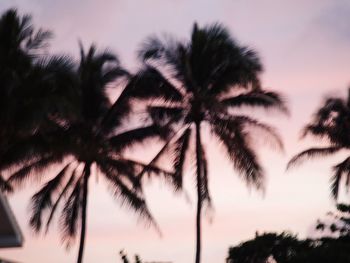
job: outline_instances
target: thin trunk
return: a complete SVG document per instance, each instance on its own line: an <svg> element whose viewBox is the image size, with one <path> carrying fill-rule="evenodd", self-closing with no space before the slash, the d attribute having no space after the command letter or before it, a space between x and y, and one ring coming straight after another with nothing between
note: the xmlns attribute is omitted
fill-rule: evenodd
<svg viewBox="0 0 350 263"><path fill-rule="evenodd" d="M84 169L83 188L82 204L81 225L81 231L80 238L79 251L78 256L77 263L82 263L83 257L84 248L85 244L86 228L87 207L88 185L88 180L90 176L91 172L91 169L90 164L86 164Z"/></svg>
<svg viewBox="0 0 350 263"><path fill-rule="evenodd" d="M200 156L201 152L201 145L200 126L200 122L196 122L196 157L197 173L196 178L197 176L197 204L196 225L196 254L195 263L200 263L201 255L201 218L202 202L201 189L202 181L201 160Z"/></svg>

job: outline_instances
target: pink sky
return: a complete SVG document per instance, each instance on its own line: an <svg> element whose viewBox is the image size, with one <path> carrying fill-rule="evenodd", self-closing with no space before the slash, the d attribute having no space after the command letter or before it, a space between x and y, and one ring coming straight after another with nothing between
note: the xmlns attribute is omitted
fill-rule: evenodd
<svg viewBox="0 0 350 263"><path fill-rule="evenodd" d="M311 162L289 172L285 173L285 164L294 153L313 144L312 140L298 141L300 130L326 94L344 94L350 81L350 3L346 0L291 0L287 1L273 0L256 1L238 0L121 0L87 1L67 0L56 1L42 0L1 0L0 12L9 7L17 7L19 11L32 13L36 24L54 30L56 36L51 50L76 54L78 50L77 40L81 39L86 45L95 42L102 48L109 47L118 53L125 66L132 70L136 65L134 54L142 40L150 34L168 32L183 38L187 38L194 21L198 21L200 25L218 21L229 27L233 35L243 43L253 47L261 54L265 67L263 78L265 86L284 93L288 99L292 117L286 118L277 114L268 114L270 122L277 126L285 142L286 150L284 154L276 153L267 148L258 150L268 178L265 196L247 190L218 149L210 143L210 184L215 210L212 224L204 220L203 228L203 263L224 262L229 246L254 236L255 232L290 230L302 236L306 235L317 218L323 216L331 207L329 196L329 180L330 166L337 158ZM149 205L163 232L162 239L151 229L146 229L133 213L119 206L106 190L102 182L97 184L93 182L89 197L88 234L85 258L85 263L106 262L119 262L118 251L124 248L131 254L138 253L145 260L172 261L176 263L192 262L194 257L195 217L195 207L179 196L174 196L167 187L155 181L145 187ZM10 197L10 202L26 237L25 245L22 249L1 250L0 255L26 263L49 262L74 262L76 255L75 246L68 254L60 243L59 233L54 228L46 238L33 236L28 226L28 203L30 195L36 189L27 189ZM188 173L186 186L194 201L194 178Z"/></svg>

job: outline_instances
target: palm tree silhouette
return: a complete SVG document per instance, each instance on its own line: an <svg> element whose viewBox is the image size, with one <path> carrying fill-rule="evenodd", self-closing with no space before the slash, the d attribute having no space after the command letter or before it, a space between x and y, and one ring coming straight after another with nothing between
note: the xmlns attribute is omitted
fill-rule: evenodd
<svg viewBox="0 0 350 263"><path fill-rule="evenodd" d="M123 120L128 112L126 97L121 95L112 108L106 92L107 87L118 79L129 74L121 66L116 56L109 52L97 52L95 46L91 46L87 53L81 46L81 55L80 64L76 72L76 87L79 92L78 110L68 118L51 118L51 127L43 132L39 132L13 145L5 152L2 164L2 169L6 169L19 162L23 165L8 178L8 183L18 188L27 181L41 178L43 173L53 167L60 167L58 173L45 183L41 189L32 196L31 203L31 212L30 225L37 233L43 229L43 216L47 211L46 229L47 231L59 206L63 201L63 206L60 221L62 236L65 243L70 246L80 226L80 242L77 263L82 262L85 241L87 206L89 190L89 180L93 171L97 171L96 175L103 177L112 190L115 197L135 211L151 225L157 226L146 205L141 184L141 178L136 176L140 171L145 170L149 173L168 175L172 175L152 165L147 165L123 156L123 151L127 148L148 138L156 138L167 135L168 131L153 124L141 126L128 131Z"/></svg>
<svg viewBox="0 0 350 263"><path fill-rule="evenodd" d="M309 124L304 128L302 136L310 135L317 138L326 139L330 146L311 148L301 152L293 157L289 162L287 166L287 169L300 164L308 159L316 157L322 157L337 153L342 150L347 150L350 146L350 138L349 134L350 128L350 89L349 87L347 99L331 97L327 98L321 107L317 110ZM334 199L337 199L343 176L346 178L345 183L346 188L350 186L350 157L347 158L333 167L333 174L331 180L331 194Z"/></svg>
<svg viewBox="0 0 350 263"><path fill-rule="evenodd" d="M178 41L168 36L164 40L153 36L145 42L139 52L139 56L143 63L143 67L130 81L127 88L130 96L148 101L148 112L153 122L161 126L170 127L175 133L155 157L151 163L156 163L165 153L170 151L173 157L173 164L176 175L174 182L175 187L181 188L185 161L189 156L189 146L194 138L197 188L196 245L196 253L195 262L200 263L201 243L201 217L203 205L210 206L211 199L208 187L207 155L202 142L201 126L209 127L212 134L226 149L228 156L247 184L259 188L263 186L263 172L253 148L250 130L254 129L271 137L278 147L282 147L282 143L274 129L247 115L234 114L233 110L245 106L268 108L275 108L286 111L283 101L278 93L263 90L260 86L259 75L262 71L262 65L256 53L248 47L239 45L230 35L227 29L219 24L215 24L200 28L195 24L193 28L190 41L186 42Z"/></svg>

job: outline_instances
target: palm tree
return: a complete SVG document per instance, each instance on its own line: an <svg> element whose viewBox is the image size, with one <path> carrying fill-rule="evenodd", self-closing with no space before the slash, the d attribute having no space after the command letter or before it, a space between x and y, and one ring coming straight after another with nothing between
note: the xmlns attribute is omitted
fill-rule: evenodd
<svg viewBox="0 0 350 263"><path fill-rule="evenodd" d="M342 150L346 150L350 149L350 138L349 134L350 130L350 89L349 87L348 96L344 99L331 97L327 98L321 107L315 113L311 121L303 130L303 137L310 135L316 138L324 139L328 142L329 146L311 148L303 151L292 158L287 165L287 169L300 164L304 161L311 158L328 156L339 152ZM346 188L350 186L350 157L348 157L341 162L333 166L333 174L331 180L331 194L334 199L337 199L339 191L343 178L346 178L345 183Z"/></svg>
<svg viewBox="0 0 350 263"><path fill-rule="evenodd" d="M143 45L139 52L139 56L144 65L128 84L129 96L148 101L147 111L155 124L173 129L175 135L169 140L155 157L152 163L156 163L165 153L170 151L176 175L174 183L178 189L182 187L182 180L185 160L190 158L190 144L194 139L197 188L196 241L196 253L195 262L200 263L201 243L201 218L203 205L210 206L211 199L208 187L207 155L202 140L202 126L209 127L213 136L224 146L230 160L248 185L263 188L264 174L253 148L251 129L256 130L271 137L278 147L282 147L282 143L274 129L249 116L237 113L237 109L244 106L259 107L268 109L275 108L286 111L283 101L278 93L263 90L260 86L259 75L262 71L262 65L256 53L248 47L239 45L230 35L227 29L218 23L206 27L200 28L195 24L193 28L190 41L182 42L169 37L164 40L156 37L149 38Z"/></svg>
<svg viewBox="0 0 350 263"><path fill-rule="evenodd" d="M109 52L97 52L95 47L91 46L87 53L81 47L81 57L77 72L77 88L81 99L75 103L79 106L74 118L56 118L52 115L50 129L36 133L26 139L15 144L8 149L4 155L1 168L8 169L19 162L23 165L8 177L8 183L15 187L19 187L29 180L42 179L42 174L53 167L60 167L58 173L44 184L40 190L33 195L31 202L31 213L30 224L33 229L38 232L44 228L42 222L45 211L47 213L46 230L47 230L59 205L63 201L63 206L60 221L63 241L69 246L74 239L80 225L80 242L77 262L82 263L85 240L87 207L89 188L89 180L94 170L96 176L103 177L116 197L123 203L133 209L152 225L156 226L144 199L140 178L136 176L140 171L145 169L150 173L171 175L152 165L147 165L123 156L123 151L127 148L146 139L161 136L168 133L165 129L153 124L138 127L128 131L123 120L128 111L126 97L122 95L112 107L105 90L118 79L129 74L121 66L116 56Z"/></svg>

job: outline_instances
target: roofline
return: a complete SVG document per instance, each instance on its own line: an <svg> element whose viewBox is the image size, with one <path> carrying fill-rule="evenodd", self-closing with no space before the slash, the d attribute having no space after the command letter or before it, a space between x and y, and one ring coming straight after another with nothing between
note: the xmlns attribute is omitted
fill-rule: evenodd
<svg viewBox="0 0 350 263"><path fill-rule="evenodd" d="M15 233L15 237L11 236L0 239L0 248L11 247L21 247L23 244L24 238L22 232L14 215L5 196L3 195L1 191L0 192L0 202L3 206L8 217L9 217L10 223Z"/></svg>

